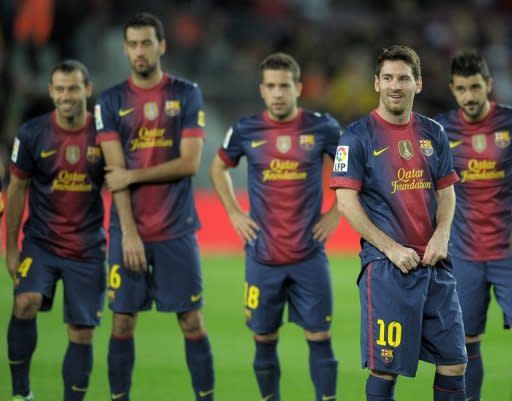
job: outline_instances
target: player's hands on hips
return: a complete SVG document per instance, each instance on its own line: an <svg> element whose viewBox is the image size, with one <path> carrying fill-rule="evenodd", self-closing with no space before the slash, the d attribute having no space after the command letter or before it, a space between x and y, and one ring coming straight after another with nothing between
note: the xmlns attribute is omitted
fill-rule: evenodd
<svg viewBox="0 0 512 401"><path fill-rule="evenodd" d="M139 235L135 232L136 233L123 234L123 238L122 242L124 263L124 267L131 270L139 272L147 270L147 261L145 256L144 247L143 243Z"/></svg>
<svg viewBox="0 0 512 401"><path fill-rule="evenodd" d="M257 223L250 217L248 212L236 211L229 214L230 219L233 226L235 230L241 239L245 242L251 243L255 241L257 237L257 232L259 231L259 227Z"/></svg>
<svg viewBox="0 0 512 401"><path fill-rule="evenodd" d="M425 266L435 266L439 261L444 259L447 257L448 249L448 241L449 235L444 233L441 231L436 230L431 238L428 243L423 256L421 263Z"/></svg>
<svg viewBox="0 0 512 401"><path fill-rule="evenodd" d="M400 244L396 243L386 252L386 255L391 262L403 273L406 274L413 270L417 267L420 262L420 257L414 249L406 247Z"/></svg>
<svg viewBox="0 0 512 401"><path fill-rule="evenodd" d="M329 212L323 214L317 223L313 226L313 239L321 242L326 241L333 233L338 225L340 216L339 212L335 208L333 212L329 211Z"/></svg>
<svg viewBox="0 0 512 401"><path fill-rule="evenodd" d="M12 279L15 280L19 264L19 258L20 252L18 248L17 247L13 247L11 248L7 247L6 252L6 264L7 270Z"/></svg>
<svg viewBox="0 0 512 401"><path fill-rule="evenodd" d="M106 172L105 177L105 182L108 188L111 192L115 192L127 189L131 183L130 179L131 175L130 170L117 166L106 166L105 169Z"/></svg>

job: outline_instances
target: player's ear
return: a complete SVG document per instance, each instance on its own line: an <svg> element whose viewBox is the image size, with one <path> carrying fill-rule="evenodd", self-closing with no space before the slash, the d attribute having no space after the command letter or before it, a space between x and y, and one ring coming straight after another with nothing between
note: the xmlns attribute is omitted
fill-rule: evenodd
<svg viewBox="0 0 512 401"><path fill-rule="evenodd" d="M422 78L420 75L416 81L416 89L415 93L418 94L421 92L422 88Z"/></svg>
<svg viewBox="0 0 512 401"><path fill-rule="evenodd" d="M381 92L380 91L379 86L379 79L377 75L375 75L374 78L374 88L377 93Z"/></svg>
<svg viewBox="0 0 512 401"><path fill-rule="evenodd" d="M165 55L166 47L166 41L167 40L163 39L159 42L159 47L160 55L161 57L164 53Z"/></svg>
<svg viewBox="0 0 512 401"><path fill-rule="evenodd" d="M92 95L94 87L93 86L92 82L89 82L86 86L86 91L87 97L90 97Z"/></svg>
<svg viewBox="0 0 512 401"><path fill-rule="evenodd" d="M486 82L487 86L487 94L490 94L491 90L492 92L493 83L493 79L489 77Z"/></svg>
<svg viewBox="0 0 512 401"><path fill-rule="evenodd" d="M259 86L260 94L261 98L264 99L264 84L262 83L261 82Z"/></svg>
<svg viewBox="0 0 512 401"><path fill-rule="evenodd" d="M296 85L297 97L300 97L302 92L303 88L302 82L298 81L295 85Z"/></svg>

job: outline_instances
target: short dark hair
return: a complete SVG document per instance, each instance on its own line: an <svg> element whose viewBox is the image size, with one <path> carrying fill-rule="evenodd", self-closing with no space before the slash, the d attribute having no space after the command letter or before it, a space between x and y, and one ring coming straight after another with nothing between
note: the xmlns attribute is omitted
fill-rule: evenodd
<svg viewBox="0 0 512 401"><path fill-rule="evenodd" d="M290 55L282 52L274 53L266 57L260 65L260 68L262 75L265 70L280 70L291 71L294 82L299 82L301 73L300 67L296 60Z"/></svg>
<svg viewBox="0 0 512 401"><path fill-rule="evenodd" d="M124 38L126 41L126 35L128 28L153 27L158 41L161 42L165 37L163 25L161 20L157 17L149 13L141 12L136 14L128 20L124 27Z"/></svg>
<svg viewBox="0 0 512 401"><path fill-rule="evenodd" d="M489 69L486 61L482 55L475 49L464 49L456 53L451 62L450 76L450 80L453 80L453 75L459 75L465 77L473 75L480 74L484 80L488 80L490 77Z"/></svg>
<svg viewBox="0 0 512 401"><path fill-rule="evenodd" d="M52 70L50 76L50 83L52 83L53 75L58 71L68 74L75 71L80 71L82 75L84 83L87 86L90 80L89 78L89 74L88 70L84 64L79 61L68 59L70 60L65 60L57 64Z"/></svg>
<svg viewBox="0 0 512 401"><path fill-rule="evenodd" d="M406 46L400 45L394 45L390 47L383 49L382 53L379 56L376 63L375 75L379 77L381 69L383 65L386 60L392 61L396 61L400 60L404 62L411 67L413 76L417 81L421 76L421 65L419 57L417 53L411 48Z"/></svg>

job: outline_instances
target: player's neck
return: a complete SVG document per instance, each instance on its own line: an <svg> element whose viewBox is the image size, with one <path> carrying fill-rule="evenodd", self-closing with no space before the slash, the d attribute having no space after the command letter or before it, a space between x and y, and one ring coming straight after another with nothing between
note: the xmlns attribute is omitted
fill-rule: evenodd
<svg viewBox="0 0 512 401"><path fill-rule="evenodd" d="M379 105L376 111L379 116L385 121L391 124L400 125L404 125L410 122L411 114L412 110L405 110L400 114L394 114L387 110L383 105Z"/></svg>
<svg viewBox="0 0 512 401"><path fill-rule="evenodd" d="M69 131L78 131L84 128L87 122L87 113L85 109L83 112L70 118L66 118L61 116L56 111L55 116L55 120L58 127L64 130Z"/></svg>
<svg viewBox="0 0 512 401"><path fill-rule="evenodd" d="M150 75L145 77L135 73L132 73L131 77L134 84L138 87L144 89L148 89L158 85L161 81L163 77L163 72L159 67Z"/></svg>

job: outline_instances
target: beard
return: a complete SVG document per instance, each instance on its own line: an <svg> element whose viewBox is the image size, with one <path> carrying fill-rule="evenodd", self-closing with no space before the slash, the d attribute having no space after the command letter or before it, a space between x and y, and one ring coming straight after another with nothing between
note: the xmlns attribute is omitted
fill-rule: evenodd
<svg viewBox="0 0 512 401"><path fill-rule="evenodd" d="M481 103L472 102L474 103L469 103L463 106L463 111L465 115L472 119L474 119L480 116L485 106L485 103Z"/></svg>
<svg viewBox="0 0 512 401"><path fill-rule="evenodd" d="M139 66L135 63L132 63L132 69L134 73L143 78L147 78L151 76L156 70L157 68L157 64L152 64L146 63L145 65Z"/></svg>

